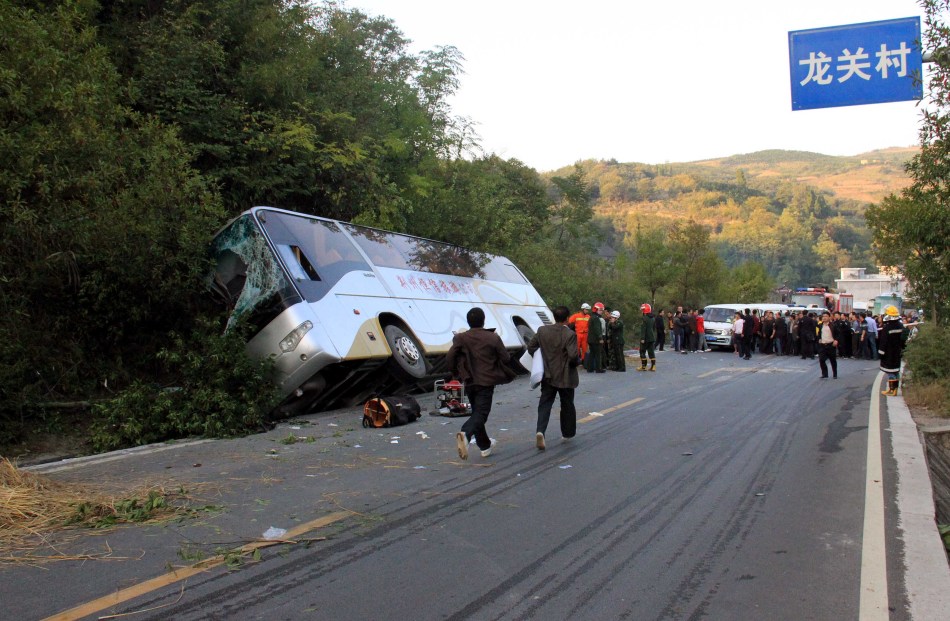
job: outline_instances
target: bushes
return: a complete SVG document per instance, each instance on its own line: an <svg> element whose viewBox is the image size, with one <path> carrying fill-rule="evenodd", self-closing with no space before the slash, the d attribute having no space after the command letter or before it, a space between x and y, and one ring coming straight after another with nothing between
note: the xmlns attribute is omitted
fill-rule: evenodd
<svg viewBox="0 0 950 621"><path fill-rule="evenodd" d="M272 362L254 360L245 355L245 341L237 329L224 334L211 322L205 321L187 338L174 334L170 335L170 345L158 352L157 359L163 375L172 381L164 386L137 381L115 398L96 406L93 439L95 449L101 451L191 436L226 437L264 428L269 412L277 405L278 396L270 375Z"/></svg>
<svg viewBox="0 0 950 621"><path fill-rule="evenodd" d="M950 328L940 325L926 324L921 326L917 335L908 342L905 355L906 369L906 376L910 379L911 393L918 397L928 396L921 404L950 417L950 350L947 346L947 340L950 336ZM911 400L920 401L912 396Z"/></svg>

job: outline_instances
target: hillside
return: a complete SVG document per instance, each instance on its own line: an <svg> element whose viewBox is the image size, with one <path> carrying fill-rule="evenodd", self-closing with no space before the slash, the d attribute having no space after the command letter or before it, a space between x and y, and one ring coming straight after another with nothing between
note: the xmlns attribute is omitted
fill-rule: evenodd
<svg viewBox="0 0 950 621"><path fill-rule="evenodd" d="M906 186L911 182L903 167L918 150L914 148L892 148L846 157L796 151L772 150L702 161L656 165L592 160L578 162L592 191L595 213L616 232L615 238L632 248L635 231L642 228L669 228L675 223L693 221L703 225L709 231L709 240L727 267L733 268L748 262L760 263L777 282L832 281L844 265L876 265L864 216L865 207ZM553 172L557 177L569 169Z"/></svg>
<svg viewBox="0 0 950 621"><path fill-rule="evenodd" d="M711 160L692 162L696 167L718 172L734 180L737 169L743 169L747 177L789 179L832 193L836 197L866 203L876 203L889 194L897 192L909 183L909 178L904 169L904 164L918 151L917 147L894 147L847 157L826 155L808 152L772 150Z"/></svg>

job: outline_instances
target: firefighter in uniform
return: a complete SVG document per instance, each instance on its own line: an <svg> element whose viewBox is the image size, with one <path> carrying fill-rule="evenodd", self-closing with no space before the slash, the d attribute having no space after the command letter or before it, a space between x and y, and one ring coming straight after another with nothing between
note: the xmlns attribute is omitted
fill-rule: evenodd
<svg viewBox="0 0 950 621"><path fill-rule="evenodd" d="M888 388L881 393L886 396L896 396L899 387L902 353L908 337L908 329L902 322L897 307L892 305L885 308L882 325L879 330L877 345L878 353L880 357L880 370L888 375Z"/></svg>
<svg viewBox="0 0 950 621"><path fill-rule="evenodd" d="M588 303L583 303L580 311L570 316L568 320L568 324L575 332L577 336L578 352L581 361L585 361L587 356L588 348L587 338L590 316L591 307Z"/></svg>

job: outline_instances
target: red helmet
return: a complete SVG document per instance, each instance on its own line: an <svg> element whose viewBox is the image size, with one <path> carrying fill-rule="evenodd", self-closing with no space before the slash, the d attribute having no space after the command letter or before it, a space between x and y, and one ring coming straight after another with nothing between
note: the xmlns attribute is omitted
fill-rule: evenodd
<svg viewBox="0 0 950 621"><path fill-rule="evenodd" d="M604 310L604 304L600 302L596 302L593 307L597 312L600 312Z"/></svg>
<svg viewBox="0 0 950 621"><path fill-rule="evenodd" d="M640 306L641 311L645 314L648 314L652 312L652 308L650 304L646 303L645 303Z"/></svg>

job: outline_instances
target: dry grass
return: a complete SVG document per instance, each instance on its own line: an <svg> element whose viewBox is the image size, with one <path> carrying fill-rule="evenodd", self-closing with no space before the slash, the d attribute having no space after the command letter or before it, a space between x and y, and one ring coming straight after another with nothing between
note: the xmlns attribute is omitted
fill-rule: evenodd
<svg viewBox="0 0 950 621"><path fill-rule="evenodd" d="M904 399L910 407L924 409L929 416L941 418L950 418L950 396L944 385L938 382L925 384L909 383L902 386Z"/></svg>
<svg viewBox="0 0 950 621"><path fill-rule="evenodd" d="M125 494L111 495L82 485L62 483L21 470L6 458L0 458L0 552L29 549L28 541L33 540L36 546L45 545L43 536L51 532L73 527L101 528L129 522L152 522L166 519L184 511L168 503L172 498L183 496L183 490L172 494L159 487L141 488ZM3 556L0 562L11 559Z"/></svg>

